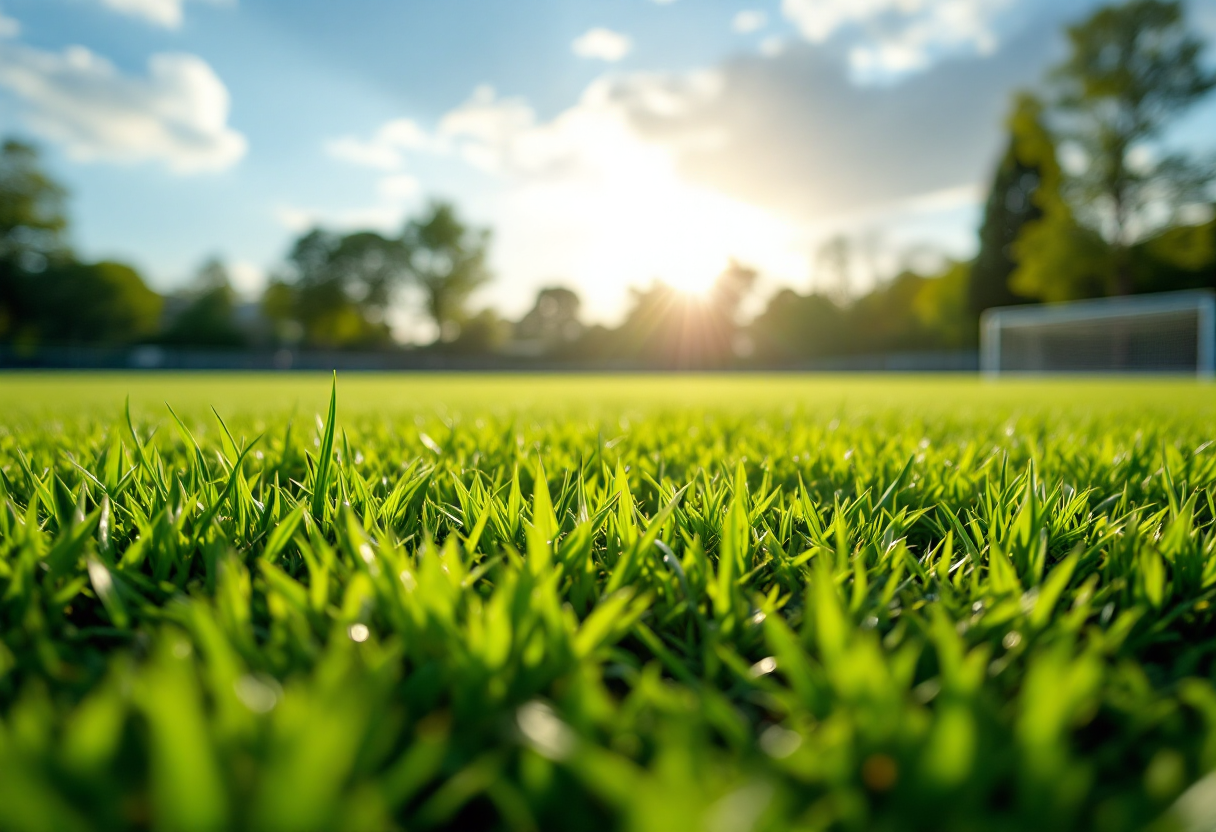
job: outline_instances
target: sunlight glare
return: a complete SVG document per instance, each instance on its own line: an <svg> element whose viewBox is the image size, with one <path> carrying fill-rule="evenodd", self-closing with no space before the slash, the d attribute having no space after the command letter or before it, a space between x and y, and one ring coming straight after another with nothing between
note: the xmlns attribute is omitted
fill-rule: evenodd
<svg viewBox="0 0 1216 832"><path fill-rule="evenodd" d="M609 112L584 111L577 117L586 123L560 125L567 134L578 133L579 174L531 182L503 194L500 215L506 217L497 236L500 261L509 272L527 265L531 272L559 276L579 287L589 318L603 321L622 314L622 287L647 287L657 280L692 295L706 295L732 258L757 268L770 277L800 284L809 272L808 244L792 222L767 210L684 181L670 150L645 141Z"/></svg>

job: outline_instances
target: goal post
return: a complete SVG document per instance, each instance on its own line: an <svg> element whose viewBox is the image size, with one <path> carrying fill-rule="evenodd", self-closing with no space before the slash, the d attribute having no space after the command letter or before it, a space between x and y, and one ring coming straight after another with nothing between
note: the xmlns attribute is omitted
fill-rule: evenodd
<svg viewBox="0 0 1216 832"><path fill-rule="evenodd" d="M1216 293L1207 289L1028 306L1003 307L986 310L981 317L981 372L991 377L1007 373L1039 374L1057 372L1088 373L1111 373L1126 372L1192 374L1211 379L1216 365Z"/></svg>

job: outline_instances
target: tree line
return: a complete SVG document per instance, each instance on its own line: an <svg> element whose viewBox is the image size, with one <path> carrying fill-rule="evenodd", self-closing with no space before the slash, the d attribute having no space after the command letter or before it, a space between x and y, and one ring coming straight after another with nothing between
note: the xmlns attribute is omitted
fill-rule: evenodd
<svg viewBox="0 0 1216 832"><path fill-rule="evenodd" d="M1216 163L1170 145L1168 129L1216 85L1179 2L1135 0L1102 8L1067 30L1069 54L1034 90L1018 91L1010 104L1006 148L991 181L974 260L948 263L931 274L908 268L862 292L777 290L750 322L739 311L756 290L758 274L733 261L703 295L691 296L662 283L632 289L628 314L618 327L586 326L576 292L558 285L540 291L530 312L513 322L491 308L471 311L469 298L493 277L487 265L490 232L465 223L451 204L436 201L395 235L314 229L298 237L256 304L240 303L223 262L207 262L187 289L165 297L151 290L134 268L117 262L82 262L69 247L65 190L42 170L35 147L12 139L0 147L0 343L33 350L42 344L152 344L199 348L394 349L392 311L408 301L433 324L434 341L419 348L443 353L652 363L660 366L703 367L785 362L864 353L968 348L976 343L978 315L987 307L1216 286L1216 230L1212 191ZM820 272L848 275L854 246L841 236L820 250Z"/></svg>

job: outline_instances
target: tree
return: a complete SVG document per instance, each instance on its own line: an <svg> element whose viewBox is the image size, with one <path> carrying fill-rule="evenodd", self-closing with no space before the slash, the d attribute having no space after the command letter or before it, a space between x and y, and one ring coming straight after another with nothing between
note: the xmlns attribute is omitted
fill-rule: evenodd
<svg viewBox="0 0 1216 832"><path fill-rule="evenodd" d="M868 293L858 298L847 308L846 321L849 351L858 353L915 350L937 347L934 333L926 326L917 310L917 302L933 279L906 269L891 279L879 283Z"/></svg>
<svg viewBox="0 0 1216 832"><path fill-rule="evenodd" d="M297 239L288 255L288 270L271 281L263 298L263 311L275 325L277 340L291 344L302 342L322 347L379 347L391 342L388 314L401 289L412 283L422 291L426 313L436 322L442 342L454 341L467 321L466 304L470 294L490 277L485 265L488 232L466 228L449 204L435 202L425 216L409 221L400 237L387 237L369 230L342 235L317 227ZM483 317L477 339L467 340L462 350L477 340L488 343L499 338L500 327Z"/></svg>
<svg viewBox="0 0 1216 832"><path fill-rule="evenodd" d="M10 139L0 146L0 339L33 344L42 341L79 344L120 344L136 342L157 332L163 299L149 287L132 267L115 262L81 263L74 259L67 244L68 221L65 210L66 190L42 170L36 148Z"/></svg>
<svg viewBox="0 0 1216 832"><path fill-rule="evenodd" d="M360 231L339 238L328 254L328 258L322 271L326 278L340 285L345 295L368 310L379 310L380 317L392 302L394 292L407 278L408 257L400 242L369 231Z"/></svg>
<svg viewBox="0 0 1216 832"><path fill-rule="evenodd" d="M979 338L974 315L968 306L968 290L972 270L966 263L950 262L940 274L925 281L913 302L913 310L921 326L930 336L929 346L936 348L960 348L974 345Z"/></svg>
<svg viewBox="0 0 1216 832"><path fill-rule="evenodd" d="M1011 289L1019 295L1044 302L1058 302L1105 296L1109 294L1115 270L1112 247L1094 230L1078 222L1065 202L1056 200L1041 218L1027 224L1014 245L1014 255L1018 265L1010 279Z"/></svg>
<svg viewBox="0 0 1216 832"><path fill-rule="evenodd" d="M235 320L237 300L226 267L217 259L211 259L202 266L191 289L182 299L186 304L172 320L161 339L164 343L184 346L237 347L244 345L247 339Z"/></svg>
<svg viewBox="0 0 1216 832"><path fill-rule="evenodd" d="M1099 296L1109 292L1110 248L1099 234L1079 223L1065 195L1065 175L1058 161L1056 137L1044 122L1045 106L1036 98L1024 93L1018 95L1010 125L1013 170L1026 169L1017 182L1010 176L1008 189L994 188L981 237L981 251L972 269L969 303L972 310L977 312L1000 301L1025 299L1052 302ZM1022 211L1002 214L993 201L1001 199L1002 189L1006 209L1011 204ZM1003 290L999 282L1004 274Z"/></svg>
<svg viewBox="0 0 1216 832"><path fill-rule="evenodd" d="M1203 43L1188 31L1181 3L1174 0L1135 0L1104 8L1067 31L1072 53L1052 74L1056 111L1063 128L1062 135L1079 149L1084 165L1069 181L1070 197L1080 219L1110 242L1113 289L1123 295L1134 291L1129 249L1135 242L1172 219L1179 206L1202 199L1213 174L1210 166L1196 164L1184 156L1166 152L1160 141L1164 127L1214 87L1216 76L1199 62Z"/></svg>
<svg viewBox="0 0 1216 832"><path fill-rule="evenodd" d="M712 306L718 313L723 322L731 326L737 325L741 305L754 288L758 277L758 271L731 258L725 269L715 280L709 294L709 299Z"/></svg>
<svg viewBox="0 0 1216 832"><path fill-rule="evenodd" d="M851 295L853 260L852 246L847 236L839 233L820 244L815 255L815 276L819 291L839 303L845 303Z"/></svg>
<svg viewBox="0 0 1216 832"><path fill-rule="evenodd" d="M801 295L790 289L780 289L748 328L756 345L756 357L763 361L783 362L876 352L933 349L955 349L972 345L976 339L974 319L967 306L970 265L949 261L940 273L928 276L906 270L889 280L880 282L845 307L823 294Z"/></svg>
<svg viewBox="0 0 1216 832"><path fill-rule="evenodd" d="M359 232L343 236L321 229L313 229L297 240L288 256L289 274L273 280L263 300L263 309L274 322L284 340L297 340L291 335L299 335L310 344L324 347L379 346L390 340L387 312L395 290L406 278L406 259L399 242L372 232Z"/></svg>
<svg viewBox="0 0 1216 832"><path fill-rule="evenodd" d="M508 341L511 335L512 323L501 318L493 308L486 308L466 318L457 338L446 346L446 351L459 355L482 356L492 355L500 351Z"/></svg>
<svg viewBox="0 0 1216 832"><path fill-rule="evenodd" d="M36 272L46 267L46 258L67 252L65 237L68 223L64 207L67 191L41 169L37 150L33 146L10 139L0 146L0 261L14 262L24 270Z"/></svg>
<svg viewBox="0 0 1216 832"><path fill-rule="evenodd" d="M704 296L686 293L659 281L644 289L631 288L633 303L626 319L607 342L613 346L608 351L613 357L628 358L674 369L699 369L724 367L742 352L743 341L739 318L740 307L753 288L757 277L755 270L732 260Z"/></svg>
<svg viewBox="0 0 1216 832"><path fill-rule="evenodd" d="M980 249L969 271L968 306L976 314L990 308L1023 302L1027 299L1013 291L1009 284L1016 265L1014 246L1027 224L1042 219L1046 194L1039 191L1058 190L1060 173L1053 142L1041 123L1042 104L1030 94L1021 93L1016 96L1013 111L1007 123L1009 137L1006 151L997 169L986 203L979 235Z"/></svg>
<svg viewBox="0 0 1216 832"><path fill-rule="evenodd" d="M801 295L788 288L782 288L771 298L763 312L751 323L749 330L756 348L755 356L761 360L782 362L833 355L841 351L845 340L844 317L841 308L828 296L821 294Z"/></svg>
<svg viewBox="0 0 1216 832"><path fill-rule="evenodd" d="M0 340L35 336L36 329L29 306L31 284L35 276L44 272L52 260L61 260L67 255L66 234L68 223L64 206L67 191L41 169L36 147L9 139L0 146Z"/></svg>
<svg viewBox="0 0 1216 832"><path fill-rule="evenodd" d="M721 366L735 357L746 357L754 352L755 344L749 335L742 330L740 316L743 304L754 289L758 278L758 271L737 261L732 258L722 273L716 278L708 296L708 303L702 313L704 321L701 326L706 335L704 359L709 366Z"/></svg>
<svg viewBox="0 0 1216 832"><path fill-rule="evenodd" d="M519 320L515 328L516 338L521 342L535 346L538 353L547 353L565 346L577 340L583 332L583 326L579 319L581 300L575 292L565 287L548 287L540 290L533 308Z"/></svg>
<svg viewBox="0 0 1216 832"><path fill-rule="evenodd" d="M273 332L273 340L279 344L294 347L303 341L305 334L304 327L297 314L298 296L296 288L281 275L271 277L261 299L261 313L271 325Z"/></svg>
<svg viewBox="0 0 1216 832"><path fill-rule="evenodd" d="M1131 252L1132 270L1135 276L1137 291L1171 291L1201 288L1216 288L1216 218L1205 223L1194 225L1178 225L1168 228L1137 244Z"/></svg>
<svg viewBox="0 0 1216 832"><path fill-rule="evenodd" d="M25 304L30 316L29 322L38 339L62 343L87 344L124 344L136 342L154 335L159 327L163 298L148 287L132 267L116 262L103 261L93 264L70 262L54 265L28 283Z"/></svg>
<svg viewBox="0 0 1216 832"><path fill-rule="evenodd" d="M400 240L408 273L424 294L426 311L435 323L441 341L452 341L456 339L466 318L466 304L470 295L491 278L486 262L489 231L469 228L458 217L453 206L443 202L433 202L427 214L408 223Z"/></svg>

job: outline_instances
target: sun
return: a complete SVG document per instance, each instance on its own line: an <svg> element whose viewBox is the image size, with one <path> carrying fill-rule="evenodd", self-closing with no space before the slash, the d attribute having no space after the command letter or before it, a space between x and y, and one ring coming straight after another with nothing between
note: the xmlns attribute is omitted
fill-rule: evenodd
<svg viewBox="0 0 1216 832"><path fill-rule="evenodd" d="M702 299L710 294L717 276L721 270L714 272L708 273L701 271L677 271L661 276L663 282L682 293L693 298Z"/></svg>
<svg viewBox="0 0 1216 832"><path fill-rule="evenodd" d="M561 274L578 287L589 315L607 320L627 311L631 289L643 289L659 281L692 299L708 300L718 277L728 268L732 259L757 269L769 279L796 281L808 270L803 227L785 217L707 187L686 181L668 152L612 129L591 130L598 151L591 172L580 170L578 175L529 183L507 194L501 242L509 241L512 266L522 271Z"/></svg>

